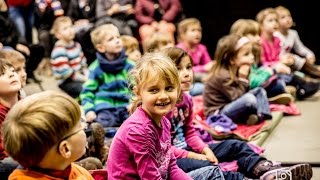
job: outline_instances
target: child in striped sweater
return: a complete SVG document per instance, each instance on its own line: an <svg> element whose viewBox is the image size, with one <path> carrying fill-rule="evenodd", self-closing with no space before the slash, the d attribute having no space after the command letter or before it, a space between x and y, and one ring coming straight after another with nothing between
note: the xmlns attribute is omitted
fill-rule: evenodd
<svg viewBox="0 0 320 180"><path fill-rule="evenodd" d="M66 16L61 16L56 19L52 27L51 31L58 40L57 40L51 53L51 60L50 60L54 76L58 79L59 87L68 94L74 98L78 97L82 89L82 84L86 81L88 72L87 68L86 57L85 57L80 44L78 42L74 41L75 33L72 27L72 22L70 18Z"/></svg>

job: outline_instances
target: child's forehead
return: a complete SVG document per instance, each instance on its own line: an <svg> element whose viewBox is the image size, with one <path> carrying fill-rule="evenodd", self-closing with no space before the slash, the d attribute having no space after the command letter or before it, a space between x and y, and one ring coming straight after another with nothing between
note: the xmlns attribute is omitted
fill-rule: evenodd
<svg viewBox="0 0 320 180"><path fill-rule="evenodd" d="M200 24L196 23L192 23L194 24L190 24L187 26L187 30L194 29L201 29L201 28Z"/></svg>

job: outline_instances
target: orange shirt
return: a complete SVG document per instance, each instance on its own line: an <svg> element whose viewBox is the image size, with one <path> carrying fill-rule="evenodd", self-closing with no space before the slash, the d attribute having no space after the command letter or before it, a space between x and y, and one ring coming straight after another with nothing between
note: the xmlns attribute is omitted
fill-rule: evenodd
<svg viewBox="0 0 320 180"><path fill-rule="evenodd" d="M60 178L58 178L48 175L38 172L30 170L22 169L16 169L10 174L9 179L10 180L63 180ZM80 166L72 163L71 166L71 171L68 179L71 180L94 180L90 173L87 170Z"/></svg>

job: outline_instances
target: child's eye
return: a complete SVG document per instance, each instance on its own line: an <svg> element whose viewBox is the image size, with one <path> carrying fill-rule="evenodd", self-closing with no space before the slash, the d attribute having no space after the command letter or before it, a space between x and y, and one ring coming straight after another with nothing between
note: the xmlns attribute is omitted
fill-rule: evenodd
<svg viewBox="0 0 320 180"><path fill-rule="evenodd" d="M177 67L177 70L181 70L181 68L179 67Z"/></svg>
<svg viewBox="0 0 320 180"><path fill-rule="evenodd" d="M154 93L158 92L158 90L156 89L150 89L149 92Z"/></svg>
<svg viewBox="0 0 320 180"><path fill-rule="evenodd" d="M188 65L187 67L188 71L190 69L192 69L192 65Z"/></svg>
<svg viewBox="0 0 320 180"><path fill-rule="evenodd" d="M166 91L170 91L170 92L174 90L174 87L172 86L168 86L164 89L166 89Z"/></svg>

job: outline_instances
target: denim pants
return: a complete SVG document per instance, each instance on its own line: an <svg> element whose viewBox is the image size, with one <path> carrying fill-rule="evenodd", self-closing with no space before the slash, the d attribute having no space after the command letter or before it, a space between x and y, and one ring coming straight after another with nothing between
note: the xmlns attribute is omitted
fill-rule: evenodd
<svg viewBox="0 0 320 180"><path fill-rule="evenodd" d="M0 179L8 179L9 175L17 168L19 164L10 157L8 157L4 158L4 159L0 161Z"/></svg>
<svg viewBox="0 0 320 180"><path fill-rule="evenodd" d="M267 96L268 98L276 96L280 94L282 94L286 92L285 89L285 85L286 85L283 79L279 79L279 78L275 80L271 83L271 84L266 87L265 86L266 93L267 91Z"/></svg>
<svg viewBox="0 0 320 180"><path fill-rule="evenodd" d="M32 3L27 7L9 7L9 11L8 11L10 19L13 21L16 26L21 38L22 38L22 41L32 44L32 30L34 22L34 3Z"/></svg>
<svg viewBox="0 0 320 180"><path fill-rule="evenodd" d="M192 171L187 174L194 180L223 180L225 179L222 173L222 172L218 166L206 166L208 167L203 167Z"/></svg>
<svg viewBox="0 0 320 180"><path fill-rule="evenodd" d="M269 118L272 117L270 111L269 104L266 92L262 87L256 87L240 97L234 101L233 101L225 106L224 106L220 112L226 115L230 118L235 122L240 123L238 122L244 123L247 119L250 114L257 114L262 120L265 117Z"/></svg>
<svg viewBox="0 0 320 180"><path fill-rule="evenodd" d="M110 108L101 110L97 112L97 116L96 121L102 124L104 128L105 127L119 127L129 116L129 114L126 107L118 107L116 108Z"/></svg>
<svg viewBox="0 0 320 180"><path fill-rule="evenodd" d="M201 95L203 93L205 85L204 84L199 82L195 82L193 85L193 86L190 90L190 95L193 96Z"/></svg>
<svg viewBox="0 0 320 180"><path fill-rule="evenodd" d="M238 140L226 140L221 142L209 144L209 148L213 151L219 162L230 162L236 160L239 167L238 172L227 171L223 173L225 179L242 180L245 176L250 178L253 174L253 169L256 164L262 160L265 160L265 158L259 155L252 150L247 144L248 143ZM191 159L187 158L177 159L177 164L183 171L188 172L198 169L202 167L212 166L212 164L208 161Z"/></svg>

